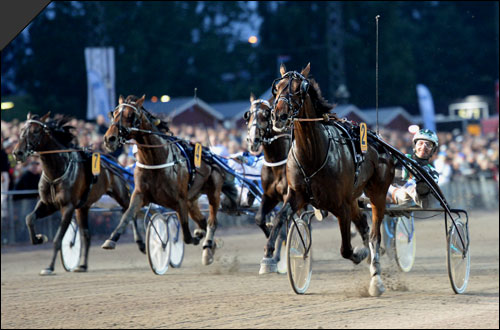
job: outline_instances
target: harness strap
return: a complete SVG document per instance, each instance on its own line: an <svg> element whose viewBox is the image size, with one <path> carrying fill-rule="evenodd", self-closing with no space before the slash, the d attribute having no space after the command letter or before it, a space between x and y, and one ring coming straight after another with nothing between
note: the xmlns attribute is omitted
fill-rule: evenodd
<svg viewBox="0 0 500 330"><path fill-rule="evenodd" d="M71 169L74 162L73 158L69 162L69 164L66 169L62 176L52 180L42 171L42 179L49 183L50 187L51 197L54 202L55 202L55 185L57 184L66 178L69 174Z"/></svg>
<svg viewBox="0 0 500 330"><path fill-rule="evenodd" d="M328 134L328 146L326 155L322 165L321 165L319 169L315 171L312 175L308 176L306 174L304 169L298 160L293 145L292 148L292 155L301 172L304 177L304 181L306 182L306 188L311 201L314 201L314 196L313 196L310 182L312 177L313 177L325 167L327 163L329 153L328 152L330 148L332 137L329 130L327 130ZM295 139L293 143L295 144Z"/></svg>
<svg viewBox="0 0 500 330"><path fill-rule="evenodd" d="M284 160L277 162L267 162L264 157L263 164L264 166L271 167L275 167L280 166L286 164L287 160L287 158L284 159Z"/></svg>
<svg viewBox="0 0 500 330"><path fill-rule="evenodd" d="M181 162L183 160L175 160L175 161L163 164L155 165L149 165L143 164L139 162L136 162L136 166L141 168L148 169L160 169L172 166L176 164Z"/></svg>

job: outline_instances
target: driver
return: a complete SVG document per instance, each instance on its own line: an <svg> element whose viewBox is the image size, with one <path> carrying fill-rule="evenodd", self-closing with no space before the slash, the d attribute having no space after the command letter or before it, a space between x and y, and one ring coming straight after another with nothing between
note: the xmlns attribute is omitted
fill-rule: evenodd
<svg viewBox="0 0 500 330"><path fill-rule="evenodd" d="M387 196L388 202L400 205L411 206L412 202L421 207L428 207L430 189L426 183L422 182L417 182L403 166L402 180L407 182L401 187L390 185ZM406 156L416 161L423 169L427 171L437 184L439 175L435 168L430 164L430 159L438 148L438 137L434 131L427 129L421 129L413 136L413 154L407 154Z"/></svg>

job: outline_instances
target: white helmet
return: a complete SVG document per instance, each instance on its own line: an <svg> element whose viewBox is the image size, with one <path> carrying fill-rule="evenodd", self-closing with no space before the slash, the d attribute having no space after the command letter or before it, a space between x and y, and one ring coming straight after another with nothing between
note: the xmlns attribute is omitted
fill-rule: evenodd
<svg viewBox="0 0 500 330"><path fill-rule="evenodd" d="M421 129L414 135L413 140L413 146L415 147L416 142L419 140L426 140L432 142L434 145L432 152L433 154L437 149L439 144L438 139L438 137L436 133L429 129Z"/></svg>

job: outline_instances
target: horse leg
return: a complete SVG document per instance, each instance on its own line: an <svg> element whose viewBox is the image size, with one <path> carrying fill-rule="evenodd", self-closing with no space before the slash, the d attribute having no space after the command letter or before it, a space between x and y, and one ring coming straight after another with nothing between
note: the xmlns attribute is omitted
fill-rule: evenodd
<svg viewBox="0 0 500 330"><path fill-rule="evenodd" d="M189 214L193 220L194 220L198 227L198 228L194 230L194 236L198 238L200 240L204 238L206 234L207 228L207 222L205 217L201 212L198 205L197 201L196 200L194 201L189 201L188 204L188 208Z"/></svg>
<svg viewBox="0 0 500 330"><path fill-rule="evenodd" d="M295 195L292 190L289 190L282 207L276 216L274 220L276 222L272 229L264 250L264 256L261 262L261 266L259 271L259 275L270 273L277 273L277 263L273 256L276 240L286 219L293 215L294 211L292 208L292 202L294 201Z"/></svg>
<svg viewBox="0 0 500 330"><path fill-rule="evenodd" d="M178 202L178 206L177 213L179 220L180 221L183 233L184 241L185 244L189 244L198 245L200 240L200 238L192 236L190 230L188 220L189 220L188 215L188 202L184 199L181 198Z"/></svg>
<svg viewBox="0 0 500 330"><path fill-rule="evenodd" d="M25 220L28 230L30 237L31 243L34 245L41 244L47 242L48 240L47 236L42 234L36 234L35 227L35 220L46 217L54 213L57 209L53 206L45 203L41 200L39 200L34 209L31 213L27 215Z"/></svg>
<svg viewBox="0 0 500 330"><path fill-rule="evenodd" d="M352 260L356 264L358 264L369 255L369 250L365 247L356 247L353 252L351 241L351 215L348 209L342 209L339 215L337 215L339 226L341 233L342 243L340 252L343 257L344 258Z"/></svg>
<svg viewBox="0 0 500 330"><path fill-rule="evenodd" d="M277 205L277 201L276 200L269 197L269 196L265 194L262 196L262 200L259 209L256 214L255 219L256 224L261 228L267 238L269 238L270 234L270 228L267 226L266 221L266 217L273 208Z"/></svg>
<svg viewBox="0 0 500 330"><path fill-rule="evenodd" d="M130 221L136 219L137 214L142 206L143 204L143 193L138 193L135 189L131 197L129 207L122 216L120 222L116 228L112 233L108 239L100 246L104 249L115 249L116 243L125 230L127 226Z"/></svg>
<svg viewBox="0 0 500 330"><path fill-rule="evenodd" d="M203 244L202 265L209 265L213 262L213 258L217 245L214 240L214 237L217 226L217 212L219 207L220 201L220 197L221 193L220 189L214 189L211 193L207 195L209 203L209 210L210 212L208 220L207 229L207 233Z"/></svg>
<svg viewBox="0 0 500 330"><path fill-rule="evenodd" d="M74 269L74 272L86 272L88 267L88 255L91 241L91 237L89 229L88 219L89 207L85 207L76 210L76 217L78 225L80 229L80 236L82 244L80 259L80 262L78 267Z"/></svg>
<svg viewBox="0 0 500 330"><path fill-rule="evenodd" d="M385 195L380 193L381 198L374 198L370 197L372 204L372 229L370 235L370 240L369 244L370 248L371 256L370 273L372 278L370 283L369 292L370 296L379 296L386 290L381 279L380 254L381 233L380 228L384 215L385 209Z"/></svg>
<svg viewBox="0 0 500 330"><path fill-rule="evenodd" d="M369 244L369 234L370 230L367 219L367 215L360 210L356 200L351 204L351 214L353 215L352 222L354 223L357 230L361 236L363 242L365 247L368 248ZM351 235L352 237L352 232Z"/></svg>
<svg viewBox="0 0 500 330"><path fill-rule="evenodd" d="M138 246L139 250L144 254L146 254L146 249L144 241L138 229L137 218L138 217L134 217L132 222L133 226L134 241L135 241Z"/></svg>
<svg viewBox="0 0 500 330"><path fill-rule="evenodd" d="M53 241L54 242L53 253L51 261L48 267L40 272L40 275L51 275L54 271L54 267L56 258L61 248L62 239L71 221L74 210L73 206L64 206L61 210L62 217L61 222Z"/></svg>
<svg viewBox="0 0 500 330"><path fill-rule="evenodd" d="M129 192L127 188L122 184L121 180L115 180L112 186L112 191L107 193L111 196L121 205L124 212L128 208L129 202ZM143 237L141 235L138 229L137 222L137 216L132 219L134 239L140 251L144 254L146 254L146 249Z"/></svg>

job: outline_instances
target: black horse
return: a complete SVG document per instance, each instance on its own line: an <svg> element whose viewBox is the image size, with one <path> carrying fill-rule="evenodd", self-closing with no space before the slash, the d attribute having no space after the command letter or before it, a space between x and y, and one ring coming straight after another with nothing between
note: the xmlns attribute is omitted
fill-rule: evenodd
<svg viewBox="0 0 500 330"><path fill-rule="evenodd" d="M130 194L125 179L112 170L106 162L101 162L100 174L95 179L91 172L91 158L74 143L75 137L71 131L73 127L65 125L71 118L65 117L50 119L50 112L40 118L36 115L28 114L28 119L21 131L20 139L13 152L16 161L24 162L29 155L35 152L40 155L43 170L39 185L40 198L34 210L25 218L32 244L40 244L47 241L47 236L35 232L35 220L48 216L60 209L62 215L61 224L54 238L54 249L52 258L48 267L41 271L41 275L53 274L56 256L61 247L61 242L75 211L82 244L82 252L79 265L74 272L87 272L88 264L88 255L90 244L90 236L88 220L88 215L91 205L100 199L103 194L107 194L114 198L125 210L129 206ZM137 224L134 218L134 236L141 252L145 253L145 246L142 238L137 230Z"/></svg>

